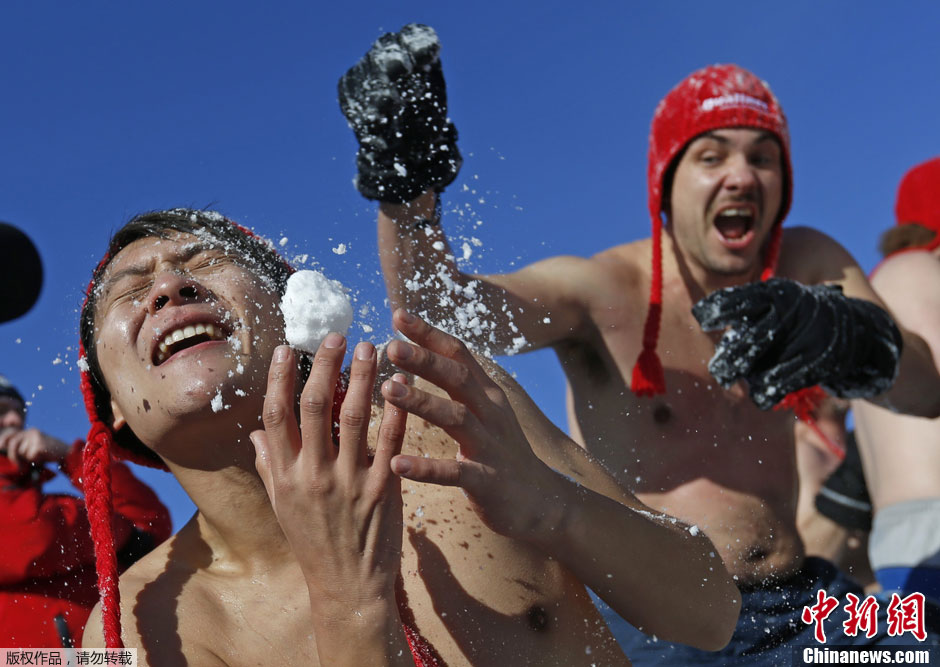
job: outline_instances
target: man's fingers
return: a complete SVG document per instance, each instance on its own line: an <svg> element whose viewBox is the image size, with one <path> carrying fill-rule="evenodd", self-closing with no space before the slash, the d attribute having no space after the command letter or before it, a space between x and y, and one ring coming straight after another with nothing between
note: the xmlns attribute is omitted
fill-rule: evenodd
<svg viewBox="0 0 940 667"><path fill-rule="evenodd" d="M397 455L391 461L391 470L401 477L420 482L446 486L461 486L461 469L467 463L451 459L435 459L404 455Z"/></svg>
<svg viewBox="0 0 940 667"><path fill-rule="evenodd" d="M8 438L5 445L6 449L6 454L11 461L15 464L20 465L21 452L25 436L25 431L17 431Z"/></svg>
<svg viewBox="0 0 940 667"><path fill-rule="evenodd" d="M262 421L267 434L269 461L277 470L282 470L292 462L299 451L300 444L294 410L294 391L296 371L293 352L287 345L280 345L275 350L269 370L268 379L262 414Z"/></svg>
<svg viewBox="0 0 940 667"><path fill-rule="evenodd" d="M444 390L453 398L466 404L482 420L488 422L492 417L493 406L504 407L508 404L502 391L475 359L463 342L399 308L394 314L393 321L396 328L420 347L411 346L401 341L392 341L386 350L390 360L404 370L420 376Z"/></svg>
<svg viewBox="0 0 940 667"><path fill-rule="evenodd" d="M772 343L772 339L768 336L769 328L764 321L753 327L733 328L726 332L716 346L715 352L708 365L709 371L718 382L726 388L738 380L751 374Z"/></svg>
<svg viewBox="0 0 940 667"><path fill-rule="evenodd" d="M339 459L348 470L365 465L367 459L366 452L367 433L371 414L371 405L376 373L376 349L370 342L360 342L354 350L353 357L350 367L350 382L340 412L340 444Z"/></svg>
<svg viewBox="0 0 940 667"><path fill-rule="evenodd" d="M346 338L334 332L328 334L321 343L314 358L311 371L300 398L300 418L301 438L306 457L315 465L324 461L335 459L336 453L332 438L334 392L336 388L346 348Z"/></svg>
<svg viewBox="0 0 940 667"><path fill-rule="evenodd" d="M255 466L261 478L269 497L273 500L272 475L271 470L269 444L265 430L257 430L249 433L249 439L253 445L255 450Z"/></svg>
<svg viewBox="0 0 940 667"><path fill-rule="evenodd" d="M422 24L412 23L404 26L399 33L399 41L405 49L409 51L416 66L421 67L433 63L438 59L441 47L439 39L433 28Z"/></svg>
<svg viewBox="0 0 940 667"><path fill-rule="evenodd" d="M385 382L382 387L382 394L388 402L439 427L460 444L462 453L471 458L476 458L481 444L488 441L488 432L481 422L463 403L434 395L412 386L407 386L392 379Z"/></svg>
<svg viewBox="0 0 940 667"><path fill-rule="evenodd" d="M758 283L718 290L697 302L692 309L692 313L704 331L711 331L721 329L745 319L759 317L771 304L765 297L766 288L762 287L763 283Z"/></svg>
<svg viewBox="0 0 940 667"><path fill-rule="evenodd" d="M432 326L420 318L400 308L393 313L393 324L396 329L414 342L447 358L462 361L472 357L464 344L454 337Z"/></svg>
<svg viewBox="0 0 940 667"><path fill-rule="evenodd" d="M383 412L382 422L380 426L373 465L377 469L388 470L391 459L400 453L405 433L408 412L386 401ZM404 375L396 373L391 380L402 385L407 385L407 379Z"/></svg>

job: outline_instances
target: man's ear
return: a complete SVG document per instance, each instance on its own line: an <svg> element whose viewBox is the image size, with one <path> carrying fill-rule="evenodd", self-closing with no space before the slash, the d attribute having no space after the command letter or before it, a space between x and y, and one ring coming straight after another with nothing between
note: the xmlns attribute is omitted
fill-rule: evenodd
<svg viewBox="0 0 940 667"><path fill-rule="evenodd" d="M122 412L113 399L110 402L112 413L112 420L111 427L114 432L118 431L126 425L126 420L124 417Z"/></svg>

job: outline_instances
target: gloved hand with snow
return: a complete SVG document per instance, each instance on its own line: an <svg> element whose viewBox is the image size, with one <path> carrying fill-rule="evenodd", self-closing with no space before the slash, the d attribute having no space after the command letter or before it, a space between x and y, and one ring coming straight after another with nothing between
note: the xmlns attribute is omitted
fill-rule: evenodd
<svg viewBox="0 0 940 667"><path fill-rule="evenodd" d="M447 117L446 87L439 58L440 43L434 29L420 24L407 24L399 33L388 33L379 38L364 57L342 76L338 84L340 107L360 144L357 156L358 177L355 184L362 195L372 200L399 203L411 201L428 189L441 191L456 178L463 160L456 146L457 130Z"/></svg>
<svg viewBox="0 0 940 667"><path fill-rule="evenodd" d="M889 314L874 304L864 300L845 297L840 287L822 285L806 286L788 279L774 278L767 281L718 290L694 305L692 312L705 332L728 327L707 367L718 382L727 388L740 379L748 380L750 397L762 409L769 409L791 392L818 384L834 395L846 398L868 398L881 393L890 387L897 373L902 346L901 334Z"/></svg>

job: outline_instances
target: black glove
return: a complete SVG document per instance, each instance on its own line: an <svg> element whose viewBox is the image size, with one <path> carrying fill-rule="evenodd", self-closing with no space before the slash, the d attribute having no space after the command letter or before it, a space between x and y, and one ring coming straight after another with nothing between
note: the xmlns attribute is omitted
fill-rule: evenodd
<svg viewBox="0 0 940 667"><path fill-rule="evenodd" d="M355 185L365 198L387 202L404 203L412 200L431 187L440 192L456 178L463 160L456 146L457 130L447 117L446 87L439 58L440 43L433 28L418 24L408 24L398 33L388 33L379 38L364 57L342 76L338 84L340 107L360 144L357 156L358 177Z"/></svg>
<svg viewBox="0 0 940 667"><path fill-rule="evenodd" d="M902 347L902 336L889 314L870 302L844 296L840 287L823 285L805 286L791 280L776 278L767 281L718 290L696 304L691 311L706 332L730 326L718 344L708 370L726 388L741 378L748 380L750 396L760 409L769 409L791 392L820 383L832 395L847 398L865 398L877 395L890 387L896 375Z"/></svg>

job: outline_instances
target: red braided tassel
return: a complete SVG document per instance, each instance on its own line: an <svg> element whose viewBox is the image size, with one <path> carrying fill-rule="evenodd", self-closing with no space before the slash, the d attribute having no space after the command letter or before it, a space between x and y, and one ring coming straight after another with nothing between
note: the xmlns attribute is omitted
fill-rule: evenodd
<svg viewBox="0 0 940 667"><path fill-rule="evenodd" d="M763 269L760 277L761 281L767 280L775 275L781 246L783 230L782 223L777 223L773 228L767 250L765 255Z"/></svg>
<svg viewBox="0 0 940 667"><path fill-rule="evenodd" d="M660 360L654 349L644 348L639 356L633 369L631 385L631 391L638 396L652 397L653 395L665 393L665 384L664 371Z"/></svg>
<svg viewBox="0 0 940 667"><path fill-rule="evenodd" d="M416 628L414 616L409 604L402 577L399 575L396 580L396 600L403 629L416 667L446 667L446 664L428 640L424 638Z"/></svg>
<svg viewBox="0 0 940 667"><path fill-rule="evenodd" d="M643 348L633 369L631 381L631 390L635 395L650 397L656 394L664 394L666 388L663 367L656 351L660 329L662 309L662 222L659 215L652 215L653 230L652 237L651 278L649 308L644 326L643 339Z"/></svg>
<svg viewBox="0 0 940 667"><path fill-rule="evenodd" d="M808 387L792 392L784 397L774 408L775 410L788 409L792 410L797 417L801 420L805 420L812 417L824 400L826 396L825 392L820 386L816 386Z"/></svg>
<svg viewBox="0 0 940 667"><path fill-rule="evenodd" d="M418 631L408 624L403 624L403 629L416 667L444 667L445 663L440 659L436 652L430 644Z"/></svg>
<svg viewBox="0 0 940 667"><path fill-rule="evenodd" d="M826 396L825 391L817 385L792 392L775 406L773 410L791 409L797 418L806 423L823 442L829 451L837 457L839 461L843 461L846 455L845 449L828 437L819 427L814 416Z"/></svg>
<svg viewBox="0 0 940 667"><path fill-rule="evenodd" d="M110 431L101 421L94 421L84 448L82 483L95 553L99 592L102 609L102 621L107 648L120 649L124 648L121 636L120 607L120 595L118 585L118 567L114 543L112 511Z"/></svg>

